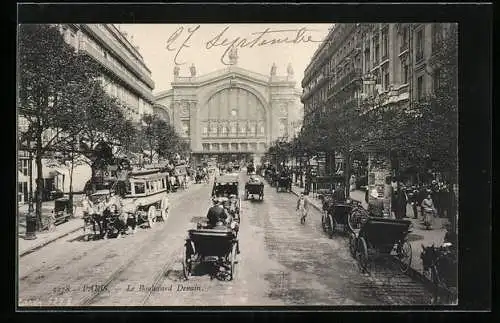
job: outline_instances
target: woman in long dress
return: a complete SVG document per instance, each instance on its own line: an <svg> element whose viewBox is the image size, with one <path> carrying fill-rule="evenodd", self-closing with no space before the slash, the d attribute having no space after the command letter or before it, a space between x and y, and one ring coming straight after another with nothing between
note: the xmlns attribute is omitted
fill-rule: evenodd
<svg viewBox="0 0 500 323"><path fill-rule="evenodd" d="M421 205L423 212L423 216L424 224L427 229L431 229L433 222L433 217L435 216L436 210L430 192L428 192L427 197L423 200Z"/></svg>

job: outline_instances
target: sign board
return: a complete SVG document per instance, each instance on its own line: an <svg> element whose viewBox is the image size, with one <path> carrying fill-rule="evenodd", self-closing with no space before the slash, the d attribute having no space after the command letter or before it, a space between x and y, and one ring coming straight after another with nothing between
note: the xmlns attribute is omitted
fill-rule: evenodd
<svg viewBox="0 0 500 323"><path fill-rule="evenodd" d="M378 215L382 216L381 213L390 214L390 210L384 210L388 204L384 202L385 184L385 180L387 176L390 176L390 171L381 169L372 169L368 174L368 201L369 207L372 211Z"/></svg>

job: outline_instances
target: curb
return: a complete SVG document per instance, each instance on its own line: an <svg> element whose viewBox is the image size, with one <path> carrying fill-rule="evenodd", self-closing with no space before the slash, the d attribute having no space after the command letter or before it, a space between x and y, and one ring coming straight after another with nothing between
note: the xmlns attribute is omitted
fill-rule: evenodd
<svg viewBox="0 0 500 323"><path fill-rule="evenodd" d="M73 233L77 231L82 229L82 226L78 227L53 238L46 241L38 245L36 245L26 250L21 253L19 253L19 258L23 257L32 253L46 246L51 243L52 243ZM78 219L77 217L75 220Z"/></svg>
<svg viewBox="0 0 500 323"><path fill-rule="evenodd" d="M62 234L46 241L40 244L30 248L26 250L19 254L19 258L23 257L36 251L48 245L49 244L67 236L70 234L82 229L81 227L78 227Z"/></svg>

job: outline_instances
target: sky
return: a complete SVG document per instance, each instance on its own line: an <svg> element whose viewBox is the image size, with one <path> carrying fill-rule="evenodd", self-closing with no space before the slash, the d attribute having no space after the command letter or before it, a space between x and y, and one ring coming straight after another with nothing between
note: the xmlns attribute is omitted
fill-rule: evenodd
<svg viewBox="0 0 500 323"><path fill-rule="evenodd" d="M317 48L326 36L332 24L189 24L185 25L173 24L123 24L117 25L121 30L126 32L130 41L137 46L146 64L152 73L152 78L155 83L154 94L170 89L173 78L173 70L177 63L180 68L180 76L190 76L189 67L194 64L198 75L206 74L227 67L222 61L229 62L226 51L234 44L238 49L238 66L256 72L268 75L274 62L277 67L277 75L286 75L287 66L291 62L297 83L296 88L301 90L300 83L303 77L304 71ZM288 43L278 42L285 39Z"/></svg>

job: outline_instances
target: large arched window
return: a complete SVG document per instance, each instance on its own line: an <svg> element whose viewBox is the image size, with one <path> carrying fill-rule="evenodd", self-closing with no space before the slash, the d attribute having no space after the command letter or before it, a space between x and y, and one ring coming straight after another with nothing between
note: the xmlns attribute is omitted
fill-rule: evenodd
<svg viewBox="0 0 500 323"><path fill-rule="evenodd" d="M255 131L248 125L264 125L266 119L264 106L260 100L251 92L241 88L228 88L215 93L207 102L205 106L200 111L200 124L204 124L210 120L212 123L216 120L219 126L220 131L215 135L218 137L243 137L261 137L265 136L265 130L263 126L261 131ZM202 137L209 137L205 134L202 134ZM214 135L209 136L214 138Z"/></svg>

